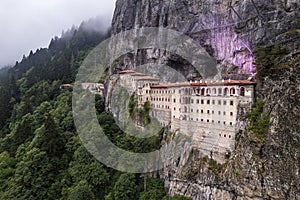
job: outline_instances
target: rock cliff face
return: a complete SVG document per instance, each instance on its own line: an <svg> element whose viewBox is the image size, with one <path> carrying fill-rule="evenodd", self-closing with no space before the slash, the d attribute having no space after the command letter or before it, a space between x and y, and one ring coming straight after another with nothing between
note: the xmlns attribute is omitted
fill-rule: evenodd
<svg viewBox="0 0 300 200"><path fill-rule="evenodd" d="M237 135L235 149L228 158L227 162L221 165L206 157L201 157L198 151L188 149L184 155L170 167L161 171L161 178L165 180L166 188L170 194L183 194L196 199L300 199L300 136L299 129L300 83L299 70L300 44L299 40L300 18L300 4L298 0L275 0L269 1L247 0L214 0L208 1L197 0L117 0L113 22L112 33L115 34L123 30L144 27L156 27L161 26L171 28L189 35L205 48L207 52L218 60L223 77L242 77L246 74L254 76L258 73L257 95L265 101L264 110L270 117L267 133L262 137L256 137L251 130L245 130ZM262 75L261 68L256 68L253 62L257 58L253 50L262 45L270 46L279 45L287 48L286 56L273 65L279 66ZM189 71L186 63L178 62L178 58L161 52L157 49L149 56L149 51L140 52L130 56L127 68L133 68L148 61L149 57L155 56L157 60L163 60L179 71ZM290 34L290 30L294 30L294 34Z"/></svg>
<svg viewBox="0 0 300 200"><path fill-rule="evenodd" d="M185 33L197 41L213 56L219 61L221 67L224 71L224 75L231 74L244 74L255 73L255 68L253 65L253 50L256 45L267 43L276 35L294 27L300 22L294 19L299 18L299 2L296 0L281 0L267 1L247 0L243 1L237 0L212 0L210 1L198 0L118 0L116 4L116 8L113 20L112 34L125 30L129 30L134 28L149 27L167 27Z"/></svg>

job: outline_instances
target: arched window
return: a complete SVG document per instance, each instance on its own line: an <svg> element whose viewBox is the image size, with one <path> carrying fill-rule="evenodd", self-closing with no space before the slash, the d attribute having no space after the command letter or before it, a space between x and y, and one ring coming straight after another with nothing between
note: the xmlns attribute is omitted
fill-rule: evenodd
<svg viewBox="0 0 300 200"><path fill-rule="evenodd" d="M216 88L213 88L212 91L212 95L216 95L217 91L216 93Z"/></svg>
<svg viewBox="0 0 300 200"><path fill-rule="evenodd" d="M185 88L185 95L188 95L189 93L189 89L187 88Z"/></svg>
<svg viewBox="0 0 300 200"><path fill-rule="evenodd" d="M228 94L228 88L225 88L224 91L224 96L227 96Z"/></svg>
<svg viewBox="0 0 300 200"><path fill-rule="evenodd" d="M222 94L222 88L218 88L218 95L221 96Z"/></svg>
<svg viewBox="0 0 300 200"><path fill-rule="evenodd" d="M205 88L202 88L201 91L201 96L204 96L205 92Z"/></svg>
<svg viewBox="0 0 300 200"><path fill-rule="evenodd" d="M206 93L207 96L210 96L211 92L211 89L209 88L207 88Z"/></svg>
<svg viewBox="0 0 300 200"><path fill-rule="evenodd" d="M240 96L245 96L245 89L246 88L242 87L240 89Z"/></svg>
<svg viewBox="0 0 300 200"><path fill-rule="evenodd" d="M235 88L231 88L230 91L230 96L234 96L235 94Z"/></svg>

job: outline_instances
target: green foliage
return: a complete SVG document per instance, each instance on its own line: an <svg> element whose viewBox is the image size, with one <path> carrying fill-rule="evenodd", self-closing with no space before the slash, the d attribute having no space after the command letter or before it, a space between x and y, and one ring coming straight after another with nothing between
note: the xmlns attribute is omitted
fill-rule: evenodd
<svg viewBox="0 0 300 200"><path fill-rule="evenodd" d="M8 184L8 182L9 178L13 176L15 171L14 168L15 163L15 159L11 158L8 152L3 152L1 153L0 154L0 191L3 191L7 190Z"/></svg>
<svg viewBox="0 0 300 200"><path fill-rule="evenodd" d="M137 103L135 99L135 93L133 93L130 97L128 105L128 108L130 115L131 118L134 119L137 105Z"/></svg>
<svg viewBox="0 0 300 200"><path fill-rule="evenodd" d="M252 109L252 111L248 114L248 118L250 122L250 126L249 129L253 134L255 136L259 139L261 139L267 134L269 126L269 114L265 113L264 110L264 101L259 99L257 99L255 104Z"/></svg>
<svg viewBox="0 0 300 200"><path fill-rule="evenodd" d="M9 188L8 194L10 198L25 199L35 199L39 198L41 199L45 199L49 198L48 193L48 187L55 178L55 167L48 157L46 153L37 148L34 148L29 150L23 155L22 159L16 166L14 177L9 181L9 185L10 189Z"/></svg>
<svg viewBox="0 0 300 200"><path fill-rule="evenodd" d="M95 196L92 191L90 187L85 181L80 181L75 187L70 189L69 193L68 200L94 200L95 198Z"/></svg>
<svg viewBox="0 0 300 200"><path fill-rule="evenodd" d="M153 179L151 178L146 180L146 190L140 193L140 200L154 200L163 199L163 198L166 194L164 190L164 186L163 182L156 179Z"/></svg>
<svg viewBox="0 0 300 200"><path fill-rule="evenodd" d="M211 170L217 175L221 172L222 172L223 168L222 164L219 163L213 159L209 159L208 162L208 166L209 164L208 168Z"/></svg>
<svg viewBox="0 0 300 200"><path fill-rule="evenodd" d="M108 69L106 69L103 73L101 77L100 78L99 83L100 83L104 84L108 74Z"/></svg>
<svg viewBox="0 0 300 200"><path fill-rule="evenodd" d="M115 184L113 192L114 200L130 200L137 199L137 188L135 175L126 173L121 175L120 176L119 178Z"/></svg>
<svg viewBox="0 0 300 200"><path fill-rule="evenodd" d="M139 175L123 174L102 165L86 151L78 135L74 126L72 108L72 94L71 90L60 89L61 84L74 82L77 69L91 49L104 39L107 35L87 32L81 27L77 30L73 28L61 38L56 37L52 39L48 49L38 49L35 53L31 52L28 57L24 56L23 60L2 74L0 81L0 199L105 199L109 200L126 199L162 199L165 194L162 181L147 179L147 189L143 191L143 181ZM155 136L145 139L137 139L123 132L116 124L111 114L105 112L104 102L101 96L95 95L95 104L98 119L105 133L111 140L115 144L122 148L131 150L135 152L149 152L158 148L164 131L160 129L157 121L151 120L152 127L149 127L149 132L158 132ZM145 102L141 117L147 125L150 121L149 115L150 107L150 102ZM133 95L130 99L129 108L132 118L136 117L135 113L137 105ZM107 75L107 70L101 78L100 82L104 81ZM133 162L124 157L120 159Z"/></svg>
<svg viewBox="0 0 300 200"><path fill-rule="evenodd" d="M144 107L143 112L144 125L147 126L151 121L149 114L151 107L151 105L149 101L146 101L144 104L143 109Z"/></svg>
<svg viewBox="0 0 300 200"><path fill-rule="evenodd" d="M172 196L166 196L161 200L191 200L193 199L180 195L176 195Z"/></svg>
<svg viewBox="0 0 300 200"><path fill-rule="evenodd" d="M257 68L259 78L260 77L264 77L270 74L271 74L274 69L278 69L283 67L285 66L280 65L279 62L287 53L287 49L284 46L280 45L274 45L276 46L264 47L258 47L255 51L256 61L255 59L255 64Z"/></svg>

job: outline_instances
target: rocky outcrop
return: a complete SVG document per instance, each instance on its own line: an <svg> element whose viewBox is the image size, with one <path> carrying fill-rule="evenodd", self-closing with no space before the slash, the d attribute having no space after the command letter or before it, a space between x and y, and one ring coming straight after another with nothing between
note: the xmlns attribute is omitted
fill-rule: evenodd
<svg viewBox="0 0 300 200"><path fill-rule="evenodd" d="M224 75L249 74L255 73L253 50L258 44L263 44L268 42L276 35L297 26L297 18L299 18L299 2L295 0L281 0L267 1L247 0L243 1L237 0L229 0L231 1L219 0L206 1L200 0L136 0L118 0L116 4L116 8L113 19L112 33L115 34L123 30L129 30L134 28L149 27L167 27L185 33L197 41L213 56L218 60ZM156 53L160 59L164 53ZM140 58L145 57L141 54L136 56ZM136 67L137 63L133 62L133 67ZM169 61L177 58L169 58Z"/></svg>
<svg viewBox="0 0 300 200"><path fill-rule="evenodd" d="M195 200L208 199L300 199L300 178L299 174L300 162L300 155L299 112L300 100L299 89L300 71L298 66L289 69L281 70L277 74L270 77L265 77L262 81L259 90L264 96L265 102L265 112L270 112L270 119L268 132L263 139L259 139L252 134L249 130L245 130L238 135L235 149L231 154L226 163L222 165L206 157L198 156L199 152L192 151L183 155L178 163L165 170L161 173L161 177L165 180L166 186L170 194L182 194L191 197Z"/></svg>
<svg viewBox="0 0 300 200"><path fill-rule="evenodd" d="M123 30L144 27L167 27L184 33L190 36L206 49L208 53L218 61L223 77L243 78L261 73L252 62L256 59L255 48L262 45L267 46L282 45L290 48L287 56L280 61L282 65L259 77L257 91L258 96L265 101L264 110L270 117L267 133L261 138L256 137L248 128L237 135L235 150L228 155L226 164L220 164L196 151L188 147L179 160L174 161L174 165L160 172L161 178L165 180L165 184L169 194L181 194L191 197L195 200L216 199L300 199L300 177L299 172L300 164L299 101L300 97L299 56L300 3L296 0L277 0L269 1L247 0L215 0L209 1L195 0L117 0L113 22L112 33L116 34ZM177 70L187 72L186 76L191 75L189 65L175 55L171 55L155 48L150 54L147 50L140 51L130 56L128 65L118 65L122 68L134 68L151 60L157 60L167 64ZM296 30L294 34L286 34L290 30Z"/></svg>

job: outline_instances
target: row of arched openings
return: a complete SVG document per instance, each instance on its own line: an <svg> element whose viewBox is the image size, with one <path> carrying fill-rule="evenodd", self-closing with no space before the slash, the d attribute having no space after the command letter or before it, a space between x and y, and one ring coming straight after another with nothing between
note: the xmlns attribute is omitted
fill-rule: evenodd
<svg viewBox="0 0 300 200"><path fill-rule="evenodd" d="M218 90L215 88L207 88L197 89L193 92L202 96L209 96L211 95L216 96L214 95L223 96L221 95L228 96L235 96L237 94L241 96L245 96L245 89L244 87L240 87L240 88L236 90L235 88L227 88L221 89L223 88L218 88Z"/></svg>

